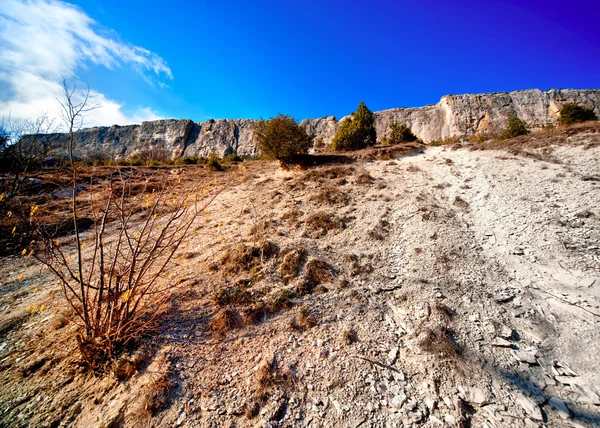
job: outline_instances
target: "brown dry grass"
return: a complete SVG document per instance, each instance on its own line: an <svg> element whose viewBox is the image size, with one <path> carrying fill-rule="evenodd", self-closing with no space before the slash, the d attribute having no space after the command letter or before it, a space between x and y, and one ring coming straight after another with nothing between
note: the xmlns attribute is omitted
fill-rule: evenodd
<svg viewBox="0 0 600 428"><path fill-rule="evenodd" d="M343 222L338 218L334 214L323 211L317 211L309 214L305 221L306 228L311 232L316 233L320 233L322 237L327 234L329 231L343 228Z"/></svg>
<svg viewBox="0 0 600 428"><path fill-rule="evenodd" d="M239 312L234 308L224 308L219 311L215 315L210 322L209 327L210 329L216 336L221 337L227 333L242 326L243 325L242 318Z"/></svg>
<svg viewBox="0 0 600 428"><path fill-rule="evenodd" d="M423 351L437 356L441 358L446 358L455 359L459 357L461 351L454 339L454 334L450 328L441 325L433 327L420 327L414 332L419 348Z"/></svg>
<svg viewBox="0 0 600 428"><path fill-rule="evenodd" d="M166 372L149 384L144 399L144 409L152 415L155 415L167 407L170 401L170 397L173 384L170 378L170 371Z"/></svg>
<svg viewBox="0 0 600 428"><path fill-rule="evenodd" d="M358 341L358 336L356 332L353 328L347 328L342 331L342 340L343 340L345 344L350 345Z"/></svg>
<svg viewBox="0 0 600 428"><path fill-rule="evenodd" d="M308 308L303 306L298 312L290 321L290 327L294 330L300 331L304 331L308 330L317 324L315 319Z"/></svg>
<svg viewBox="0 0 600 428"><path fill-rule="evenodd" d="M251 246L242 243L226 251L221 258L220 263L222 265L224 273L238 273L244 271L248 271L266 259L270 258L277 253L277 247L270 241L265 239Z"/></svg>
<svg viewBox="0 0 600 428"><path fill-rule="evenodd" d="M350 201L350 196L347 194L339 190L338 188L331 185L327 185L315 194L311 196L310 201L320 204L335 205L347 205Z"/></svg>
<svg viewBox="0 0 600 428"><path fill-rule="evenodd" d="M536 131L529 134L510 139L495 139L479 144L471 145L470 150L505 150L514 155L521 155L539 158L541 160L552 162L557 162L551 155L551 147L555 146L571 144L579 145L585 144L586 149L600 145L600 122L586 122L565 127L560 126L548 129ZM588 137L585 141L572 138L572 137L586 133ZM535 153L525 149L548 149Z"/></svg>
<svg viewBox="0 0 600 428"><path fill-rule="evenodd" d="M306 256L306 251L301 248L292 248L290 249L286 249L281 252L284 256L279 268L280 273L284 284L287 284L298 276L301 265Z"/></svg>
<svg viewBox="0 0 600 428"><path fill-rule="evenodd" d="M330 282L334 279L333 269L329 264L322 260L313 258L307 262L301 282L297 287L298 294L302 296L313 293L316 287L322 284Z"/></svg>

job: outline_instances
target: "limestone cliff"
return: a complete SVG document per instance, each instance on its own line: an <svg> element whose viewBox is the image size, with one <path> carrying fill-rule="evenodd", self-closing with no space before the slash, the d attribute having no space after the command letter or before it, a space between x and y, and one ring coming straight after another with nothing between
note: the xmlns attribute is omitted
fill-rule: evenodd
<svg viewBox="0 0 600 428"><path fill-rule="evenodd" d="M451 137L467 137L476 133L495 132L504 128L510 116L514 115L526 121L532 129L556 123L560 107L566 102L576 102L592 108L600 116L600 90L550 90L545 92L535 89L503 93L449 95L442 97L438 104L415 108L397 108L375 112L375 121L378 137L385 136L392 121L408 124L416 135L426 142ZM235 153L244 156L256 156L258 152L257 143L253 136L253 131L256 121L249 119L198 121L172 119L144 122L140 125L89 128L76 132L75 151L78 156L91 158L102 157L120 158L132 156L148 148L158 148L171 157L192 156L207 156L214 152L219 156ZM330 143L340 123L334 116L320 119L306 119L302 123L317 142ZM57 155L65 153L64 147L68 137L64 134L51 134L50 139Z"/></svg>

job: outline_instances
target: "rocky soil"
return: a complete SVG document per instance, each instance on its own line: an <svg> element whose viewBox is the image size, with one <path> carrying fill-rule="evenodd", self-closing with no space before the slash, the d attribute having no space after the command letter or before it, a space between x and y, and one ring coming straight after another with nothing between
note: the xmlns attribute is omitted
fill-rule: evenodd
<svg viewBox="0 0 600 428"><path fill-rule="evenodd" d="M250 161L243 180L232 181L220 174L221 183L230 182L200 221L170 277L180 279L171 304L154 335L124 357L135 362L135 370L126 376L118 372L95 376L80 369L72 333L76 327L63 307L53 279L27 257L5 257L0 265L0 417L2 426L352 426L592 427L600 425L600 143L597 134L578 134L559 146L514 154L504 150L472 150L468 147L431 147L401 158L287 171L274 164ZM239 244L266 249L248 266L231 264ZM242 290L246 300L219 301L225 290ZM26 308L44 303L46 310L32 314ZM180 174L191 179L196 173L191 169ZM279 304L257 306L261 300Z"/></svg>

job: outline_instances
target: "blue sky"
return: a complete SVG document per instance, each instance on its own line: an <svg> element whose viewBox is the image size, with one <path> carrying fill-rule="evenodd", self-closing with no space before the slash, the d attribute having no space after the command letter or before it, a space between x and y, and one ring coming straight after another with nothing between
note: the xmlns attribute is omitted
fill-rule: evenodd
<svg viewBox="0 0 600 428"><path fill-rule="evenodd" d="M372 110L436 103L442 95L538 88L600 88L600 1L428 1L221 1L143 1L85 0L69 3L53 0L4 0L0 6L0 58L6 65L0 67L0 115L34 116L39 110L53 112L53 97L43 97L46 92L55 94L61 77L80 86L87 82L101 108L88 121L88 125L107 125L158 118L188 118L198 121L213 118L266 118L282 112L298 118L347 115L363 99ZM32 39L21 43L12 39L16 24ZM12 69L27 69L27 75L18 76L7 67L7 60ZM31 48L44 43L43 49Z"/></svg>

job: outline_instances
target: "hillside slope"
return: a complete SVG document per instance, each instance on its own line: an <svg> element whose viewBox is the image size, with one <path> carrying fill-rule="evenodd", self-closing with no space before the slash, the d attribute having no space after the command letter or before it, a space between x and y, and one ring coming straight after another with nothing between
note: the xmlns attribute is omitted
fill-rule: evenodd
<svg viewBox="0 0 600 428"><path fill-rule="evenodd" d="M600 139L597 127L567 137L560 146L538 148L524 144L514 155L505 150L471 150L467 147L431 147L402 158L323 167L302 171L284 171L272 163L250 162L244 179L232 182L225 174L212 173L226 188L210 208L211 219L201 219L200 232L191 236L171 278L181 280L170 308L152 342L150 360L126 381L110 376L95 378L77 369L69 320L58 321L60 313L26 315L27 306L47 302L62 308L47 273L23 257L3 258L0 268L2 320L0 411L4 426L207 426L428 426L519 427L523 426L590 427L600 425L600 205ZM211 322L221 310L214 297L218 290L242 285L257 300L287 289L297 291L289 306L224 331L210 330ZM242 242L250 246L264 238L275 245L276 253L260 260L258 270L230 272L222 256ZM143 409L162 375L169 379L169 405L152 417ZM298 276L285 285L279 269L291 250L301 254ZM306 290L310 260L320 260L326 267L312 288ZM183 181L192 186L207 178L195 169L179 171ZM244 315L248 309L243 302L230 308Z"/></svg>

